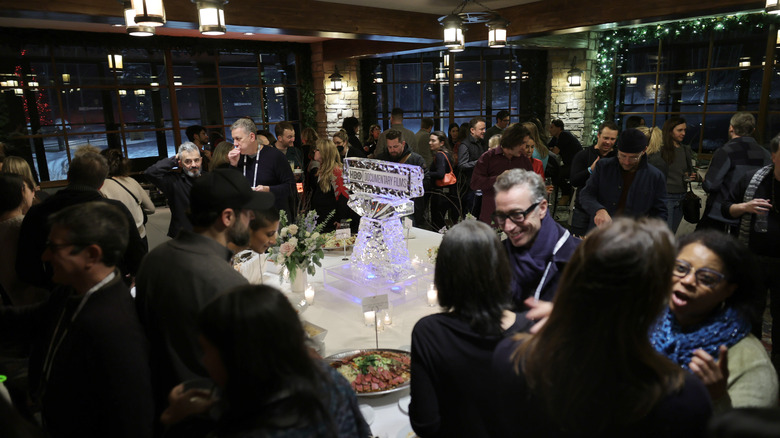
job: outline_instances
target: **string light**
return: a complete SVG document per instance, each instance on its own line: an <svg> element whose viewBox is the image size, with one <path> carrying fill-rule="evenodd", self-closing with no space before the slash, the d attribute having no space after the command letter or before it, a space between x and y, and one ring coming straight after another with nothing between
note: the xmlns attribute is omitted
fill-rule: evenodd
<svg viewBox="0 0 780 438"><path fill-rule="evenodd" d="M614 97L612 91L617 72L622 70L623 64L630 52L629 47L636 44L658 43L657 41L671 38L679 40L694 36L699 38L711 31L725 32L739 30L763 29L776 20L773 16L762 13L754 13L704 18L631 28L602 32L598 42L598 52L596 60L597 68L593 78L594 94L594 116L592 130L592 134L595 139L598 126L605 121L610 113L609 109Z"/></svg>

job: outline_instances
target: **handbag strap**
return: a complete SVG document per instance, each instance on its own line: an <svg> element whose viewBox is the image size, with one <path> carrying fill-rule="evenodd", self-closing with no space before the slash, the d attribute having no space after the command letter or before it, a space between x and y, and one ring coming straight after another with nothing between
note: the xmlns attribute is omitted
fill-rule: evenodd
<svg viewBox="0 0 780 438"><path fill-rule="evenodd" d="M446 160L450 168L450 172L453 172L454 170L445 152L440 151L438 152L444 154ZM448 171L447 173L449 173Z"/></svg>
<svg viewBox="0 0 780 438"><path fill-rule="evenodd" d="M122 184L116 179L112 177L110 177L108 178L115 182L132 196L136 203L140 205L141 204L137 197L126 187Z"/></svg>

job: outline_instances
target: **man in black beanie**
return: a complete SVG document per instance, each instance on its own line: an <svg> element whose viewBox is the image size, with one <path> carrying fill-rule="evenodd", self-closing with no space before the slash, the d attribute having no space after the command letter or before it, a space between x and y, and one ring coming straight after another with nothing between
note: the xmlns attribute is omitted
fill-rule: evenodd
<svg viewBox="0 0 780 438"><path fill-rule="evenodd" d="M656 217L665 221L667 217L667 210L663 200L666 192L666 182L663 173L655 167L648 164L645 152L649 139L641 132L636 129L627 129L620 136L617 143L617 157L603 159L598 162L580 196L581 205L592 218L590 226L604 227L612 222L612 217L616 215L638 217L645 216Z"/></svg>

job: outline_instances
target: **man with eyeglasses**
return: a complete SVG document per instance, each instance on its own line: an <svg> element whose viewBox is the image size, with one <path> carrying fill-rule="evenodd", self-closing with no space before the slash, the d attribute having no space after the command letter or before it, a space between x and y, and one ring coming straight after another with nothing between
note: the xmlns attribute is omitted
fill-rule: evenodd
<svg viewBox="0 0 780 438"><path fill-rule="evenodd" d="M148 180L156 186L165 196L170 207L171 217L167 235L174 239L181 229L192 231L192 226L186 214L189 204L189 195L193 183L202 173L202 159L200 150L194 142L185 142L180 145L177 153L174 157L164 158L146 169L144 173Z"/></svg>
<svg viewBox="0 0 780 438"><path fill-rule="evenodd" d="M541 301L552 301L561 273L580 241L561 226L548 214L548 203L546 199L546 187L541 177L532 171L521 169L512 169L501 174L494 183L496 209L492 216L493 220L507 236L504 243L508 254L513 273L511 288L513 299L517 309L534 308Z"/></svg>
<svg viewBox="0 0 780 438"><path fill-rule="evenodd" d="M35 402L41 404L43 423L50 437L152 437L154 411L149 364L148 344L130 293L117 266L128 244L127 230L133 222L116 206L99 200L72 205L53 214L49 219L50 230L42 257L52 267L54 286L48 300L32 306L16 307L0 307L0 337L6 342L15 342L30 348L28 390Z"/></svg>
<svg viewBox="0 0 780 438"><path fill-rule="evenodd" d="M664 199L666 192L666 178L660 170L648 164L645 152L649 139L638 129L627 129L618 138L618 152L616 157L599 160L596 165L585 187L581 192L580 203L592 219L589 228L595 226L600 228L609 225L615 215L635 217L650 216L666 221L667 211Z"/></svg>
<svg viewBox="0 0 780 438"><path fill-rule="evenodd" d="M485 139L485 143L489 143L490 138L496 135L502 134L509 124L510 120L510 115L509 111L505 110L500 110L495 115L496 119L496 123L492 126L486 130L484 137Z"/></svg>
<svg viewBox="0 0 780 438"><path fill-rule="evenodd" d="M118 262L118 266L128 284L132 283L132 278L137 272L146 251L131 213L124 204L119 201L104 198L99 191L108 175L109 167L105 157L93 152L85 152L74 155L68 170L68 185L38 204L32 206L23 219L19 233L16 263L17 276L26 283L47 289L52 287L52 271L50 263L41 263L41 256L45 249L45 243L49 230L47 220L53 214L73 205L94 201L103 202L114 205L122 211L133 226L129 226L125 233L128 240L123 256Z"/></svg>

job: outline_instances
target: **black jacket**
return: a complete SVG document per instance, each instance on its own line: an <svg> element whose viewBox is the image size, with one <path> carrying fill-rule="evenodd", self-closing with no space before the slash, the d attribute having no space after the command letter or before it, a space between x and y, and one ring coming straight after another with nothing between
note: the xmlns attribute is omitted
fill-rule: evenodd
<svg viewBox="0 0 780 438"><path fill-rule="evenodd" d="M188 176L183 172L177 172L172 169L178 165L176 157L162 159L145 170L144 174L156 187L162 191L168 200L171 212L171 219L167 235L174 239L181 229L192 231L192 226L186 213L189 207L190 201L190 192L194 179Z"/></svg>

